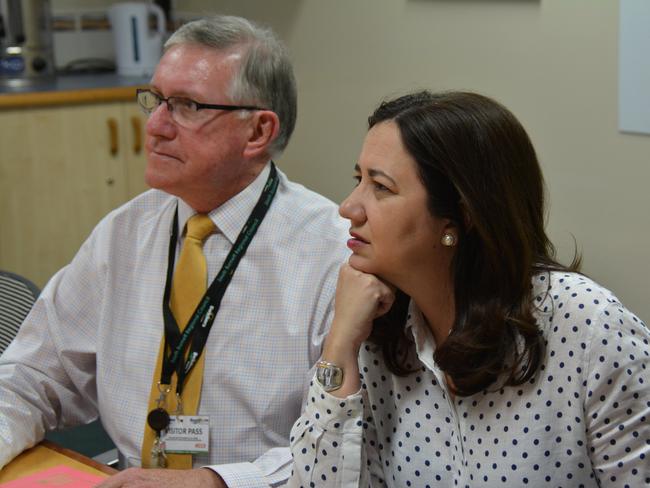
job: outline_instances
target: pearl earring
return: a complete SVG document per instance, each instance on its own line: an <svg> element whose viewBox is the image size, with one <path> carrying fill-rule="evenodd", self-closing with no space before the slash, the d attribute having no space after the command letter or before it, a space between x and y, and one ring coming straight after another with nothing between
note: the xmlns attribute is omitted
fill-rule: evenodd
<svg viewBox="0 0 650 488"><path fill-rule="evenodd" d="M451 247L455 246L456 242L456 240L455 236L451 233L446 233L442 236L441 241L442 245L446 247Z"/></svg>

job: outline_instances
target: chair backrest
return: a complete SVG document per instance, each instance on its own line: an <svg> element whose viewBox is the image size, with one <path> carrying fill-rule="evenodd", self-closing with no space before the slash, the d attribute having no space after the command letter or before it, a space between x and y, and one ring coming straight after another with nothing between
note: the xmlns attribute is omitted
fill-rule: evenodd
<svg viewBox="0 0 650 488"><path fill-rule="evenodd" d="M16 335L20 326L31 309L35 300L39 294L39 289L30 281L25 278L10 272L0 271L0 354L2 354L6 348Z"/></svg>
<svg viewBox="0 0 650 488"><path fill-rule="evenodd" d="M0 353L1 355L17 333L25 318L31 309L40 292L38 288L30 281L20 276L10 272L0 271ZM45 438L67 448L81 453L89 457L93 455L98 462L117 464L118 453L109 436L105 433L99 420L88 424L46 433Z"/></svg>

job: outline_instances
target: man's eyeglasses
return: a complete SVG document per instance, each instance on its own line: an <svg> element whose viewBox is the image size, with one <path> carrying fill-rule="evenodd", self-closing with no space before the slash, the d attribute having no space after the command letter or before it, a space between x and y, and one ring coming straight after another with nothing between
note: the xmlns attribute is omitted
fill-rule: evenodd
<svg viewBox="0 0 650 488"><path fill-rule="evenodd" d="M145 114L149 115L159 107L161 103L165 102L173 120L180 125L187 128L197 128L202 125L210 119L210 113L204 109L231 111L242 110L266 110L260 107L249 105L234 105L208 104L200 103L190 99L181 97L171 97L165 98L148 89L136 89L136 98L140 107Z"/></svg>

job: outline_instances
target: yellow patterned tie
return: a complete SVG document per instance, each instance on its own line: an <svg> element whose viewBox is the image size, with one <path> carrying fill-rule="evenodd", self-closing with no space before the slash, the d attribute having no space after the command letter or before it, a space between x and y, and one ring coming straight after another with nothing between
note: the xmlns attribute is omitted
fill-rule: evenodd
<svg viewBox="0 0 650 488"><path fill-rule="evenodd" d="M173 276L170 303L170 307L179 327L183 330L207 288L207 266L205 257L202 251L203 242L215 229L215 225L207 215L197 213L188 220L186 234L180 257ZM182 397L184 415L195 415L198 409L203 375L205 353L201 355L185 380ZM163 336L160 346L149 399L149 411L157 407L157 400L160 394L158 387L163 359L163 351L165 340ZM142 467L150 467L151 450L156 434L146 422L142 450ZM167 467L177 469L192 469L192 456L188 454L167 454ZM171 391L167 397L166 410L172 414L176 411L177 405L175 392L177 377L174 373L172 380Z"/></svg>

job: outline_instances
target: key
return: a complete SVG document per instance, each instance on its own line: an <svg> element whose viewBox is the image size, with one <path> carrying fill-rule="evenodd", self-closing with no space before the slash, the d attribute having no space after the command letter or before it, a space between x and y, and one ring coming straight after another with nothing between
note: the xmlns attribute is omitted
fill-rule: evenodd
<svg viewBox="0 0 650 488"><path fill-rule="evenodd" d="M163 443L162 443L159 435L157 435L153 443L151 451L150 466L152 468L167 468L167 461Z"/></svg>

